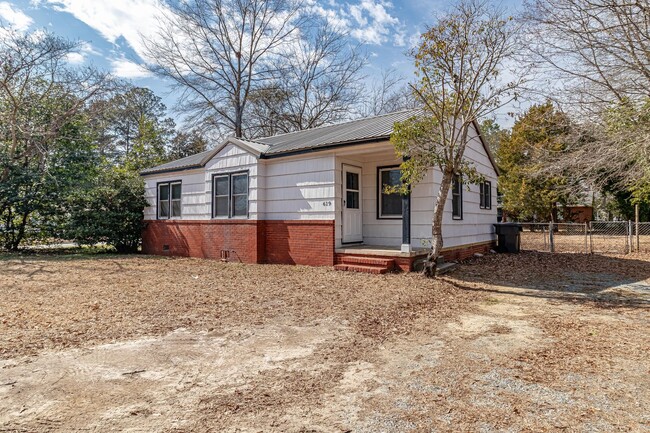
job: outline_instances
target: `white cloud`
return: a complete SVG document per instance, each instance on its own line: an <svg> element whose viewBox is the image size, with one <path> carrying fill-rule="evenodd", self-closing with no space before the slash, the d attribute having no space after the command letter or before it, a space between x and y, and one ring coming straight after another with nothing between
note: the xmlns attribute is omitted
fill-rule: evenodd
<svg viewBox="0 0 650 433"><path fill-rule="evenodd" d="M158 28L158 22L157 18L164 7L159 0L46 0L42 1L50 4L56 10L69 13L95 30L108 41L115 44L120 37L124 38L131 47L140 57L144 58L145 54L141 36L153 36Z"/></svg>
<svg viewBox="0 0 650 433"><path fill-rule="evenodd" d="M381 0L362 0L357 3L347 3L339 5L334 0L330 1L327 8L313 0L309 2L312 10L327 20L329 24L336 28L349 32L352 37L363 43L381 45L390 41L399 46L405 45L405 38L400 20L389 12L392 7L392 3Z"/></svg>
<svg viewBox="0 0 650 433"><path fill-rule="evenodd" d="M89 42L82 42L78 50L74 52L69 53L67 56L67 61L72 64L79 64L84 63L88 55L101 55Z"/></svg>
<svg viewBox="0 0 650 433"><path fill-rule="evenodd" d="M113 59L110 61L113 75L119 78L131 79L146 78L151 76L151 73L145 68L141 65L128 59L122 57L117 59Z"/></svg>
<svg viewBox="0 0 650 433"><path fill-rule="evenodd" d="M66 59L68 63L73 64L80 64L84 62L86 57L82 53L78 52L72 52L68 54L67 53Z"/></svg>
<svg viewBox="0 0 650 433"><path fill-rule="evenodd" d="M21 32L26 31L30 27L33 22L32 18L8 2L0 2L0 18L11 26L15 30Z"/></svg>

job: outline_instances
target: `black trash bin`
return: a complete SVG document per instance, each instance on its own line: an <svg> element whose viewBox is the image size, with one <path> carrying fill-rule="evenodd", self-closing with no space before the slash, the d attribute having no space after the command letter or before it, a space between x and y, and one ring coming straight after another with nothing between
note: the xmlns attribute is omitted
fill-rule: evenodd
<svg viewBox="0 0 650 433"><path fill-rule="evenodd" d="M497 248L499 252L514 253L518 253L520 250L520 233L523 229L521 224L517 223L499 223L494 225L498 240L498 246Z"/></svg>

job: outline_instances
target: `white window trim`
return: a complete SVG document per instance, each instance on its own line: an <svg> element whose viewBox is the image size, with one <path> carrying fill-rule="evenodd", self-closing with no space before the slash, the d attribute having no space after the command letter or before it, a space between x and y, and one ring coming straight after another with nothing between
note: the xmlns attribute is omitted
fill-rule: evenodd
<svg viewBox="0 0 650 433"><path fill-rule="evenodd" d="M176 180L174 181L163 181L157 183L156 208L156 217L160 220L164 220L182 218L182 180ZM169 189L168 198L167 202L169 203L169 215L166 217L160 215L160 191L161 187L167 185ZM181 185L181 197L178 199L172 199L172 193L173 185ZM173 215L173 202L177 200L180 204L179 209L181 214L177 215Z"/></svg>
<svg viewBox="0 0 650 433"><path fill-rule="evenodd" d="M250 207L250 175L249 171L235 171L237 172L217 173L213 174L212 179L212 189L211 193L212 209L212 219L249 219ZM234 186L233 177L239 175L245 175L247 180L246 185L246 215L234 215L234 209L233 190ZM228 186L228 215L216 215L216 199L215 190L216 192L215 183L217 178L222 178L227 177L229 183ZM245 194L236 194L240 196ZM220 197L224 197L222 194Z"/></svg>

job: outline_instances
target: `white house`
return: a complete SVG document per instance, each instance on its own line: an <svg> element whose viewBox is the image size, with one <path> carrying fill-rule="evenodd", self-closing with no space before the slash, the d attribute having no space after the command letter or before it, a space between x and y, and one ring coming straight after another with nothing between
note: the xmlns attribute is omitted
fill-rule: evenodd
<svg viewBox="0 0 650 433"><path fill-rule="evenodd" d="M400 181L399 163L389 139L394 123L411 117L412 110L394 113L249 141L230 137L214 149L142 171L149 205L145 210L146 227L143 233L143 249L146 253L214 258L251 263L282 263L336 266L340 269L383 272L394 266L410 271L416 259L422 256L430 238L434 200L441 174L432 168L422 181L413 187L410 195L385 194L383 186ZM480 185L465 185L457 181L449 195L443 222L444 242L443 256L448 259L463 258L492 247L495 239L493 225L496 221L496 165L478 129L474 128L465 154L487 181Z"/></svg>

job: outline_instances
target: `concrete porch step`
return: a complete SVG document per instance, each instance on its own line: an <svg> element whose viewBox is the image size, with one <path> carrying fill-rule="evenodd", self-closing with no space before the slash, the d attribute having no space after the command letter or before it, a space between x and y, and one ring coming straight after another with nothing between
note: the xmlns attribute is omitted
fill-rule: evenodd
<svg viewBox="0 0 650 433"><path fill-rule="evenodd" d="M390 270L394 269L395 263L395 259L385 258L368 257L360 256L340 256L339 260L341 264L353 264L374 266L385 267Z"/></svg>
<svg viewBox="0 0 650 433"><path fill-rule="evenodd" d="M384 274L390 271L388 268L382 266L378 266L355 264L338 264L334 266L334 270L345 271L360 272L364 273L377 274Z"/></svg>

